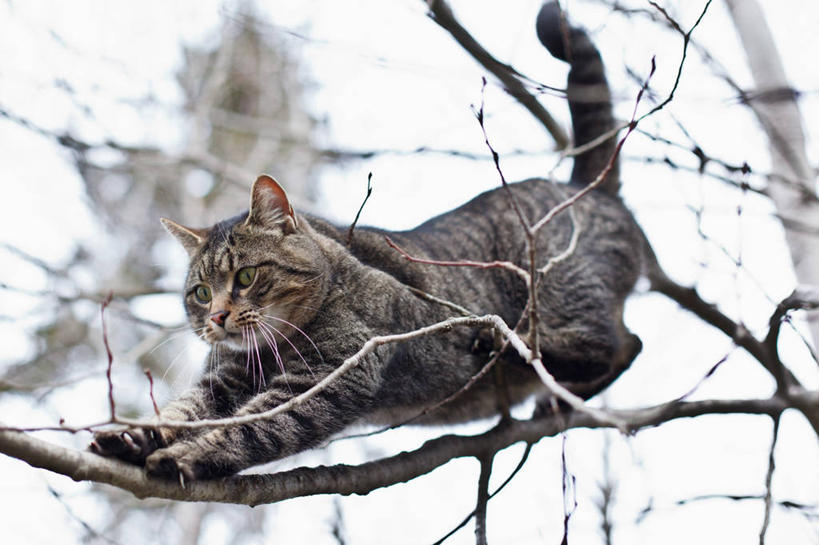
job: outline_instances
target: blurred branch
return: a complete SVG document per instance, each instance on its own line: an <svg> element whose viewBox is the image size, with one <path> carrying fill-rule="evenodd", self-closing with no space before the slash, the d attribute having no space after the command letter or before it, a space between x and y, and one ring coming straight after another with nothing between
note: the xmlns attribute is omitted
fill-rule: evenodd
<svg viewBox="0 0 819 545"><path fill-rule="evenodd" d="M78 515L66 501L60 493L51 486L47 485L48 492L63 506L68 516L82 526L88 537L104 541L112 545L119 545L119 542L100 532L95 529L85 520Z"/></svg>
<svg viewBox="0 0 819 545"><path fill-rule="evenodd" d="M743 495L721 494L706 494L678 500L673 503L674 506L683 506L704 501L723 500L729 500L738 502L745 501L765 501L765 495ZM781 508L798 511L805 515L807 518L819 520L819 506L813 505L787 500L772 501L772 504ZM655 506L649 505L640 512L636 521L638 525L645 518L657 509Z"/></svg>
<svg viewBox="0 0 819 545"><path fill-rule="evenodd" d="M570 142L562 127L524 86L520 76L514 68L499 61L477 42L472 36L456 19L451 9L445 0L425 0L429 9L429 15L437 24L450 33L457 42L480 64L496 77L502 84L507 93L519 102L543 125L553 138L558 149L566 148Z"/></svg>
<svg viewBox="0 0 819 545"><path fill-rule="evenodd" d="M444 155L457 158L486 161L493 160L490 155L483 153L471 152L464 150L454 149L434 148L426 146L419 146L412 149L372 149L364 150L329 148L318 149L317 153L322 157L330 161L359 160L367 160L386 155L399 156L406 156L426 154ZM539 157L548 151L536 150L517 149L504 152L506 156Z"/></svg>

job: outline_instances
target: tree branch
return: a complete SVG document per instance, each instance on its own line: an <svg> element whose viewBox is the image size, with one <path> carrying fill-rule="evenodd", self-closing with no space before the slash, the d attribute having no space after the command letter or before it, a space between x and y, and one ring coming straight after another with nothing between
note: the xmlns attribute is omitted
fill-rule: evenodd
<svg viewBox="0 0 819 545"><path fill-rule="evenodd" d="M429 472L456 458L484 456L486 452L496 452L518 442L534 443L547 436L553 436L567 429L613 427L610 422L601 420L591 413L574 412L524 421L512 420L476 436L446 435L429 441L416 450L355 466L341 464L332 466L304 467L274 474L256 475L241 475L219 480L188 483L184 489L178 483L149 478L142 468L113 459L56 445L17 431L0 431L0 452L24 461L31 465L68 476L78 481L91 481L109 484L126 490L141 498L154 497L188 501L204 501L256 505L316 494L366 494L376 489L407 481ZM676 419L711 414L755 414L775 417L789 406L779 397L775 396L767 399L713 400L683 402L675 401L645 408L610 411L614 418L627 424L628 431L632 433ZM811 392L803 401L819 410L819 392Z"/></svg>
<svg viewBox="0 0 819 545"><path fill-rule="evenodd" d="M555 141L558 149L566 148L569 144L569 139L562 127L537 100L535 96L528 92L515 71L511 66L500 62L478 43L471 35L455 18L450 7L445 0L426 0L430 11L430 16L439 26L448 31L457 42L479 63L499 80L508 94L514 98L532 114L546 129Z"/></svg>

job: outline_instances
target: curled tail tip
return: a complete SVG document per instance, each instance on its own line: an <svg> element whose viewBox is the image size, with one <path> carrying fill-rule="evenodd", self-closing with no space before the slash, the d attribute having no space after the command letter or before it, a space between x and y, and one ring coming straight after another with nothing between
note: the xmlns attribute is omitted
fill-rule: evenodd
<svg viewBox="0 0 819 545"><path fill-rule="evenodd" d="M539 12L536 19L536 31L539 40L555 58L564 61L568 60L566 55L564 34L568 28L565 23L563 11L558 2L552 1L544 3Z"/></svg>

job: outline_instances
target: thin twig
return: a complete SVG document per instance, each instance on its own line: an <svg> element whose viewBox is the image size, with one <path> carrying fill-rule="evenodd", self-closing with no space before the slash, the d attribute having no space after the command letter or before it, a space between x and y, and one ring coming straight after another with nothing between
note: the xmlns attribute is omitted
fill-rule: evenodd
<svg viewBox="0 0 819 545"><path fill-rule="evenodd" d="M415 295L420 298L446 307L457 312L463 316L469 316L476 315L476 313L471 311L465 307L451 301L440 298L424 291L408 285L408 289Z"/></svg>
<svg viewBox="0 0 819 545"><path fill-rule="evenodd" d="M674 83L666 99L649 111L641 116L637 121L641 121L646 118L663 109L669 103L673 100L676 91L679 85L687 56L687 52L693 31L698 27L706 14L711 4L712 0L708 0L698 18L688 32L683 32L679 25L670 17L664 9L653 1L649 0L649 3L663 14L669 22L683 37L683 48L682 53Z"/></svg>
<svg viewBox="0 0 819 545"><path fill-rule="evenodd" d="M638 123L646 116L637 119L636 116L637 109L644 93L656 69L655 59L652 56L651 63L651 67L648 75L636 98L632 114L631 120L627 126L627 131L619 140L608 162L598 176L590 183L586 185L579 191L554 207L543 217L531 227L533 232L537 232L556 217L560 213L567 208L574 205L576 202L598 187L604 182L616 163L616 160L623 146L630 135L637 127Z"/></svg>
<svg viewBox="0 0 819 545"><path fill-rule="evenodd" d="M527 461L532 449L534 445L533 443L528 443L518 464L503 483L493 492L489 496L489 501L493 498L507 486L522 469ZM433 545L440 545L466 525L475 515L475 511L474 510L469 514L454 528L444 536L434 543Z"/></svg>
<svg viewBox="0 0 819 545"><path fill-rule="evenodd" d="M367 180L367 190L366 195L352 223L349 228L346 241L346 245L349 247L351 245L353 236L354 229L357 223L365 205L369 199L372 193L371 178L372 180L372 172L369 172Z"/></svg>
<svg viewBox="0 0 819 545"><path fill-rule="evenodd" d="M111 422L116 420L112 376L113 354L110 348L104 312L106 308L112 300L113 293L110 293L101 304L100 313L102 328L102 337L107 356L107 362L106 376L108 387L108 396Z"/></svg>
<svg viewBox="0 0 819 545"><path fill-rule="evenodd" d="M490 497L488 492L489 480L491 475L494 456L495 455L491 453L479 458L480 464L480 472L478 484L478 490L477 505L475 511L475 525L476 545L487 545L486 525L487 505Z"/></svg>
<svg viewBox="0 0 819 545"><path fill-rule="evenodd" d="M582 229L574 207L570 207L569 211L572 227L572 234L569 242L567 246L561 253L551 257L544 266L537 271L543 276L546 276L554 267L574 254Z"/></svg>
<svg viewBox="0 0 819 545"><path fill-rule="evenodd" d="M403 257L411 262L438 266L451 267L468 267L482 269L501 268L515 273L522 278L528 283L529 279L529 275L524 269L509 261L497 261L485 262L468 260L450 261L434 260L415 257L411 255L395 243L389 236L385 236L386 243Z"/></svg>
<svg viewBox="0 0 819 545"><path fill-rule="evenodd" d="M561 482L564 514L563 521L563 537L560 545L568 545L569 525L570 520L577 507L576 486L576 478L568 470L566 456L566 452L567 434L563 432L561 446L561 464L562 478Z"/></svg>
<svg viewBox="0 0 819 545"><path fill-rule="evenodd" d="M150 369L144 369L144 373L148 379L149 383L149 393L155 415L158 419L160 416L160 412L156 400L154 396L154 383L152 375Z"/></svg>
<svg viewBox="0 0 819 545"><path fill-rule="evenodd" d="M760 531L759 540L760 545L765 545L765 538L770 521L772 502L772 480L775 469L775 452L779 431L780 418L778 415L773 418L773 423L772 438L768 461L768 469L766 473L764 503L765 507L762 526Z"/></svg>
<svg viewBox="0 0 819 545"><path fill-rule="evenodd" d="M485 144L490 152L495 168L500 178L501 184L509 199L512 207L525 231L528 236L530 227L528 222L523 213L517 198L511 190L500 165L498 152L491 145L485 125L485 117L484 113L486 80L483 77L481 91L481 102L478 109L473 108L473 112L478 122L481 129Z"/></svg>
<svg viewBox="0 0 819 545"><path fill-rule="evenodd" d="M478 62L498 79L506 91L527 109L547 130L555 141L557 148L562 149L569 145L569 139L561 126L526 88L513 68L500 62L481 46L455 18L448 4L443 0L425 0L430 11L430 16L437 24L449 32L458 43Z"/></svg>
<svg viewBox="0 0 819 545"><path fill-rule="evenodd" d="M405 333L371 337L357 353L350 357L320 381L304 392L275 407L263 412L218 419L203 419L194 421L156 420L145 421L118 417L113 417L106 421L82 426L70 426L66 425L28 428L14 427L0 428L11 431L63 431L75 433L113 424L152 429L162 428L177 429L200 429L235 426L271 419L302 404L332 384L336 379L361 363L366 356L382 345L406 341L458 327L491 327L497 329L522 358L527 361L531 359L531 352L523 341L499 316L494 315L454 317ZM564 388L560 387L559 396L574 396Z"/></svg>

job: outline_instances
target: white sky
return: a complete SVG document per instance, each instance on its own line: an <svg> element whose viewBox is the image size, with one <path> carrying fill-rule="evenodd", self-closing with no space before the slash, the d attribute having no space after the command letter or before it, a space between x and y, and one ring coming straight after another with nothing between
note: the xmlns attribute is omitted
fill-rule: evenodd
<svg viewBox="0 0 819 545"><path fill-rule="evenodd" d="M85 138L179 146L184 136L172 108L182 100L172 75L181 62L180 44L212 40L221 13L238 13L241 5L231 2L26 2L0 2L0 106L48 128L71 127ZM446 33L426 18L421 0L278 1L264 3L270 33L295 49L315 86L309 102L316 115L327 120L319 135L321 143L347 148L413 149L419 145L484 152L482 137L468 106L480 102L480 72ZM612 436L613 465L618 480L617 543L755 543L762 516L761 503L717 501L672 508L672 501L701 494L762 494L771 424L762 418L718 416L668 424L628 440ZM665 265L683 282L697 282L703 296L743 319L757 333L765 327L771 301L787 296L794 283L781 233L764 201L662 168L626 163L624 195L653 241ZM70 255L75 240L94 240L100 228L87 211L80 182L66 153L44 139L0 118L0 138L4 144L0 175L6 197L0 200L0 238L56 264ZM361 222L404 229L498 184L492 164L431 156L386 157L322 172L323 213L336 221L350 222L363 197L368 172L372 171L374 190ZM625 407L661 402L685 391L731 348L729 341L657 295L636 295L627 318L646 344L643 354L605 397L609 405ZM477 464L460 460L412 483L342 501L351 543L382 543L385 531L397 536L395 543L425 543L438 538L472 508ZM764 171L768 163L764 139L747 112L693 58L670 112L682 120L705 150ZM43 488L46 481L69 495L88 522L94 523L94 499L83 493L85 486L38 472L0 457L0 516L10 543L73 543L80 530ZM560 440L541 441L522 475L490 505L490 543L556 543L562 522L559 476ZM657 56L656 88L667 89L679 62L680 41L646 26L624 27L622 19L581 1L567 2L575 18L591 29L606 58L621 117L629 116L636 85L623 79L622 62L644 74L652 54ZM561 86L566 69L547 55L533 36L537 0L498 2L463 0L452 4L457 16L491 52L539 81ZM794 88L808 92L801 104L808 128L810 158L816 165L819 73L815 66L817 3L807 0L763 2ZM486 95L487 126L508 180L545 174L554 164L554 155L504 159L504 150L550 150L549 137L497 88L490 85ZM814 436L799 417L788 414L782 424L774 491L777 498L819 503L819 450ZM595 543L598 522L592 503L600 477L602 432L577 431L568 435L569 465L578 480L578 508L570 535L579 543ZM325 522L333 514L330 498L291 501L273 508L269 532L279 543L329 543ZM79 423L97 419L105 412L101 381L88 404L79 405L73 388L36 411L18 399L0 399L1 420L29 424L63 416ZM772 390L768 375L737 350L694 398L767 396ZM722 2L716 1L695 37L716 52L735 78L747 85L750 79ZM799 515L776 510L769 535L770 543L809 544L817 535ZM697 235L692 215L684 206L707 206L702 225L734 253L740 250L753 279L736 271ZM44 287L44 276L0 249L0 282L33 289ZM28 351L24 324L6 324L0 336L0 363L12 361ZM345 442L300 458L299 463L357 462L362 450ZM419 445L419 434L407 431L372 440L367 449L385 454ZM789 362L808 386L819 386L817 370L790 334ZM636 135L625 148L626 155L662 155L667 151ZM64 79L94 111L93 120L81 115L71 97L53 84ZM0 291L0 315L30 306L29 300ZM678 2L676 8L685 27L693 22L703 2ZM493 477L498 482L517 461L520 447L503 454ZM641 526L632 521L650 496L658 509ZM684 141L664 116L645 125ZM204 543L221 543L232 529L213 524ZM151 93L159 99L156 107L137 110L128 103ZM545 105L565 120L567 115L559 98L545 98ZM472 529L465 529L451 543L472 543ZM738 220L734 208L741 202L744 212Z"/></svg>

